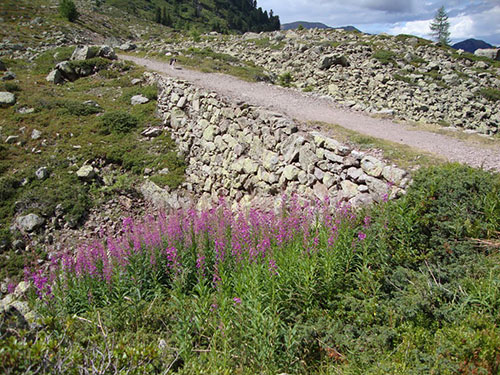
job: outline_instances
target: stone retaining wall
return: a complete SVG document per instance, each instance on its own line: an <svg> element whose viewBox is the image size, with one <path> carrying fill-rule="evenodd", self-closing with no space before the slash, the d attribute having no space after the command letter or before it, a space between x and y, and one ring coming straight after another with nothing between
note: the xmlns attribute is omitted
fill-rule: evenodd
<svg viewBox="0 0 500 375"><path fill-rule="evenodd" d="M355 205L370 203L385 196L392 197L402 194L409 181L406 171L386 164L373 156L350 148L316 131L302 132L294 122L280 114L272 112L243 103L230 103L215 93L202 90L186 82L162 77L156 74L145 73L149 83L156 82L159 88L158 109L179 150L184 154L188 164L185 187L190 192L203 200L215 199L222 194L238 202L250 200L255 197L264 197L295 193L305 196L348 200Z"/></svg>

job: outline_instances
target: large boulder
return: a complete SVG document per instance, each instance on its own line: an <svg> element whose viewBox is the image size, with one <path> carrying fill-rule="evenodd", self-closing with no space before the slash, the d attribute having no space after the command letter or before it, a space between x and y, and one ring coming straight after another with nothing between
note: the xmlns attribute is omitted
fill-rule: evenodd
<svg viewBox="0 0 500 375"><path fill-rule="evenodd" d="M346 57L342 55L335 54L331 54L329 55L325 55L320 59L319 68L322 70L326 70L330 68L331 66L336 65L340 65L344 67L348 67L349 63Z"/></svg>
<svg viewBox="0 0 500 375"><path fill-rule="evenodd" d="M477 56L480 56L489 58L495 60L500 61L500 49L498 48L493 48L489 49L478 49L473 53Z"/></svg>
<svg viewBox="0 0 500 375"><path fill-rule="evenodd" d="M69 61L62 61L56 65L56 69L67 79L71 81L77 80L78 76L77 74L71 65Z"/></svg>
<svg viewBox="0 0 500 375"><path fill-rule="evenodd" d="M20 216L16 219L16 224L19 229L24 232L31 232L35 230L44 224L45 220L39 216L35 214L31 213L31 214Z"/></svg>
<svg viewBox="0 0 500 375"><path fill-rule="evenodd" d="M93 48L88 46L78 45L75 49L71 57L71 60L86 60L91 58L96 57L98 50L97 48Z"/></svg>
<svg viewBox="0 0 500 375"><path fill-rule="evenodd" d="M0 92L0 107L7 107L12 105L16 103L16 100L15 95L9 92Z"/></svg>
<svg viewBox="0 0 500 375"><path fill-rule="evenodd" d="M60 84L64 83L64 78L62 74L58 69L54 69L47 75L46 80L49 82L56 84Z"/></svg>
<svg viewBox="0 0 500 375"><path fill-rule="evenodd" d="M99 49L97 56L112 60L116 60L117 58L117 56L113 49L113 48L107 45L102 45Z"/></svg>
<svg viewBox="0 0 500 375"><path fill-rule="evenodd" d="M126 42L121 45L120 46L119 48L124 51L131 51L136 49L136 45L133 43L129 42Z"/></svg>

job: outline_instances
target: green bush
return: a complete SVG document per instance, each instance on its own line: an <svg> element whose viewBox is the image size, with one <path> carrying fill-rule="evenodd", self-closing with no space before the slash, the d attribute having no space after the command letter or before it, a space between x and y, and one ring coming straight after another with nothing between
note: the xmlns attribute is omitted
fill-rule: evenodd
<svg viewBox="0 0 500 375"><path fill-rule="evenodd" d="M480 90L481 97L482 96L491 101L494 102L500 101L500 90L492 88L484 88Z"/></svg>
<svg viewBox="0 0 500 375"><path fill-rule="evenodd" d="M60 0L59 5L59 12L63 18L67 19L68 21L72 22L76 21L79 15L75 4L72 0Z"/></svg>
<svg viewBox="0 0 500 375"><path fill-rule="evenodd" d="M378 50L371 56L375 59L381 62L383 65L394 64L394 57L397 55L393 52L388 50Z"/></svg>
<svg viewBox="0 0 500 375"><path fill-rule="evenodd" d="M389 230L393 246L401 250L400 256L404 259L421 256L425 257L434 256L443 259L462 255L464 251L470 248L470 240L476 238L493 238L500 225L500 176L485 171L457 164L449 164L444 166L425 168L416 173L413 183L405 196L391 207Z"/></svg>
<svg viewBox="0 0 500 375"><path fill-rule="evenodd" d="M9 92L17 92L21 91L21 89L18 84L10 82L6 82L5 84L4 82L4 89Z"/></svg>
<svg viewBox="0 0 500 375"><path fill-rule="evenodd" d="M68 62L72 68L78 72L90 72L90 74L106 69L113 63L109 60L101 57L97 57L85 60L76 60Z"/></svg>
<svg viewBox="0 0 500 375"><path fill-rule="evenodd" d="M115 111L106 113L100 117L99 125L105 134L118 133L127 133L138 126L138 119L126 112L122 111Z"/></svg>
<svg viewBox="0 0 500 375"><path fill-rule="evenodd" d="M278 84L284 87L290 87L293 80L293 77L290 72L286 72L278 76Z"/></svg>
<svg viewBox="0 0 500 375"><path fill-rule="evenodd" d="M94 114L101 112L101 109L92 105L82 103L77 101L69 100L61 100L57 102L57 106L61 109L61 111L69 114L75 116L86 116Z"/></svg>

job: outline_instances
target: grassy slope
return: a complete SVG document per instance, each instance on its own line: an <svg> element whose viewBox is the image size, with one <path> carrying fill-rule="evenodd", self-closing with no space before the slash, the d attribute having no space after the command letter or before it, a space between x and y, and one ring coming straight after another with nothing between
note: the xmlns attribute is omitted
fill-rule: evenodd
<svg viewBox="0 0 500 375"><path fill-rule="evenodd" d="M101 71L96 75L58 86L47 82L44 78L57 61L68 57L73 48L62 48L57 51L58 59L53 57L55 51L45 53L32 64L12 59L4 62L17 76L17 80L1 84L16 93L17 103L14 107L0 109L0 125L3 139L10 135L19 136L18 144L2 144L0 158L0 219L2 240L15 239L9 233L9 228L15 214L40 213L49 219L54 216L55 207L62 203L68 223L81 221L90 207L94 205L116 186L117 190L133 185L147 167L157 171L168 167L170 174L161 178L163 184L176 187L182 179L184 164L176 155L174 143L167 134L146 142L138 135L146 126L161 125L160 120L155 117L156 103L156 88L132 86L131 79L142 76L141 70L122 63ZM116 111L127 112L138 120L138 126L129 133L104 134L101 123L101 115ZM75 172L86 161L97 161L109 166L109 186L103 187L102 183L84 184L77 179ZM2 267L0 275L2 279L22 264L22 259L10 252L1 256ZM147 105L130 106L131 96L141 93L152 99ZM50 178L40 181L35 178L34 172L43 165L50 170ZM81 103L87 100L93 100L99 104L100 110ZM37 140L30 139L34 129L42 131L42 137ZM35 109L31 114L21 114L16 111L23 107ZM21 183L25 178L27 183Z"/></svg>

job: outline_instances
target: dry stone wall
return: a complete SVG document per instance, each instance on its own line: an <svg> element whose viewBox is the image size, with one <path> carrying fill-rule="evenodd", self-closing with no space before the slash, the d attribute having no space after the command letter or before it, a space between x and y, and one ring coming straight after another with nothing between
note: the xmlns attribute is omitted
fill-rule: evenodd
<svg viewBox="0 0 500 375"><path fill-rule="evenodd" d="M159 86L158 109L170 133L188 162L185 188L203 201L215 199L222 195L239 202L258 198L275 196L284 193L297 193L304 196L347 200L356 205L369 203L385 196L392 197L402 194L409 181L406 171L386 164L378 158L350 148L317 131L300 131L296 123L280 114L271 112L242 102L230 103L215 93L202 90L186 82L163 77L156 74L146 73L148 82L156 82Z"/></svg>

